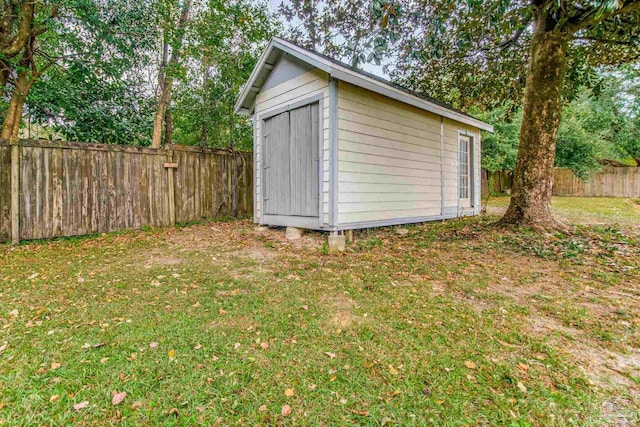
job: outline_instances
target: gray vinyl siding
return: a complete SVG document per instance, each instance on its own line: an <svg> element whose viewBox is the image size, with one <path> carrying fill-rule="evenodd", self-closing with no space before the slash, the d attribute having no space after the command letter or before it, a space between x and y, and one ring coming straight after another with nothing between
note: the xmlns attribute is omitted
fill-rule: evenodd
<svg viewBox="0 0 640 427"><path fill-rule="evenodd" d="M404 219L445 216L455 216L479 212L480 142L478 129L447 119L441 124L442 118L437 115L344 82L338 82L338 225L390 222L396 223ZM474 209L463 212L458 208L457 169L458 131L465 131L472 135L474 143Z"/></svg>
<svg viewBox="0 0 640 427"><path fill-rule="evenodd" d="M321 173L323 182L322 189L322 194L317 194L323 214L322 219L323 224L328 225L329 221L329 108L329 78L328 74L318 69L313 69L292 79L262 91L257 95L254 116L256 120L255 127L254 149L255 169L255 216L258 223L263 213L262 199L263 183L262 177L263 167L261 163L262 153L262 143L263 133L261 116L308 98L320 95L323 99L322 125L319 137L323 147Z"/></svg>

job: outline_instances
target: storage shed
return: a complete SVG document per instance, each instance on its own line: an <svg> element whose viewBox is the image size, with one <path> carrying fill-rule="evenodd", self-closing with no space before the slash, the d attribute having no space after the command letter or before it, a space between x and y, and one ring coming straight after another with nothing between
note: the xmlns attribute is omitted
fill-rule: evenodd
<svg viewBox="0 0 640 427"><path fill-rule="evenodd" d="M252 116L254 125L255 186L254 205L255 223L339 232L346 230L445 219L478 214L480 210L480 130L493 131L492 126L442 103L418 95L385 80L279 38L273 38L262 55L236 104L235 111Z"/></svg>

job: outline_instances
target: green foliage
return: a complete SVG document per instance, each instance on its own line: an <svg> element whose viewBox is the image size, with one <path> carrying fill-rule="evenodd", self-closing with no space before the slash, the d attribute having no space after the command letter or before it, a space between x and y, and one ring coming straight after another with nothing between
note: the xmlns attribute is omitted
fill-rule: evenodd
<svg viewBox="0 0 640 427"><path fill-rule="evenodd" d="M146 68L151 65L157 35L154 11L156 1L132 2L125 0L110 0L108 8L99 0L68 0L56 3L60 13L47 20L47 31L37 38L38 49L35 61L40 70L50 66L47 70L39 75L27 97L27 109L31 121L46 131L25 136L39 137L47 136L81 141L138 145L146 145L150 136L150 115L153 100L145 78ZM35 17L47 16L51 12L43 6Z"/></svg>
<svg viewBox="0 0 640 427"><path fill-rule="evenodd" d="M640 133L638 113L640 99L637 95L640 79L637 79L638 70L632 67L621 67L600 74L598 87L594 89L582 88L577 91L573 100L564 107L562 120L559 130L555 162L556 166L570 168L577 176L585 178L593 171L599 169L604 161L610 160L635 167L640 143ZM515 166L522 113L518 110L514 111L513 104L507 103L503 106L487 111L477 113L480 118L494 124L495 132L483 135L482 167L490 171L503 170L513 170Z"/></svg>
<svg viewBox="0 0 640 427"><path fill-rule="evenodd" d="M519 111L513 112L513 105L504 105L489 111L482 112L477 115L482 119L494 125L494 133L484 133L482 141L482 168L492 172L502 170L513 170L516 162L518 146L518 140L521 122L521 114Z"/></svg>
<svg viewBox="0 0 640 427"><path fill-rule="evenodd" d="M52 18L53 3L44 2L37 10L36 21L47 24L47 31L38 37L39 53L37 61L40 66L52 63L52 67L38 78L27 98L28 117L34 128L23 136L57 138L93 142L149 146L158 93L157 75L161 64L160 40L167 42L170 52L181 48L180 62L171 64L163 70L174 80L172 114L174 131L173 143L251 149L252 127L248 120L233 113L233 105L241 87L247 79L266 41L279 27L274 16L268 13L265 5L248 0L228 1L193 0L191 17L184 29L180 30L170 23L179 21L183 2L176 0L146 0L135 2L124 0L65 0L57 3L58 13Z"/></svg>
<svg viewBox="0 0 640 427"><path fill-rule="evenodd" d="M176 143L186 145L200 145L214 147L231 147L243 150L252 150L252 125L246 118L232 113L235 101L243 84L247 81L261 51L270 37L278 28L275 18L269 14L265 8L247 0L231 3L224 1L210 1L207 9L201 12L192 20L189 36L184 50L192 64L177 83L175 92L173 109L175 129L173 138Z"/></svg>

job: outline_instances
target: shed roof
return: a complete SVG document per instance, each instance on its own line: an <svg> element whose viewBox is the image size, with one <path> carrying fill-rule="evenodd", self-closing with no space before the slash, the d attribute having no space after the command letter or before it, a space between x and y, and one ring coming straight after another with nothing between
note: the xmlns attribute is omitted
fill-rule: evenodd
<svg viewBox="0 0 640 427"><path fill-rule="evenodd" d="M287 53L309 64L326 72L333 78L344 81L441 116L485 130L492 132L493 126L437 100L426 97L387 80L355 68L335 59L311 50L299 46L278 37L273 37L262 54L249 79L236 102L235 109L237 113L251 114L255 105L256 97L276 64L282 52Z"/></svg>

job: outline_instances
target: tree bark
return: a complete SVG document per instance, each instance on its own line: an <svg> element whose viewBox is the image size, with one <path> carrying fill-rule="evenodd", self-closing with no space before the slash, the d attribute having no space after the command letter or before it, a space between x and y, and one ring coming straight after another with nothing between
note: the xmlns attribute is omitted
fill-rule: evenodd
<svg viewBox="0 0 640 427"><path fill-rule="evenodd" d="M173 123L172 112L171 108L167 108L165 116L165 127L164 144L167 145L171 144L173 129Z"/></svg>
<svg viewBox="0 0 640 427"><path fill-rule="evenodd" d="M552 217L550 205L552 193L554 165L557 138L562 112L562 88L567 55L566 40L563 34L553 31L547 31L545 27L545 17L541 17L536 24L530 47L531 52L525 90L522 125L520 134L518 155L513 178L513 184L510 204L501 222L505 224L525 225L537 229L564 229L563 225Z"/></svg>
<svg viewBox="0 0 640 427"><path fill-rule="evenodd" d="M171 101L171 95L173 79L167 72L166 67L161 66L159 73L159 84L161 93L154 120L151 148L160 148L162 141L162 133L164 121ZM183 33L187 23L191 6L191 0L185 0L180 18L178 24L178 32ZM168 64L170 67L178 65L179 60L182 41L182 35L172 48L171 57ZM166 54L168 47L165 41L163 45L163 63L166 59Z"/></svg>
<svg viewBox="0 0 640 427"><path fill-rule="evenodd" d="M19 130L23 108L26 101L26 98L32 84L29 80L27 71L20 71L18 74L14 89L4 119L0 138L4 139L17 138Z"/></svg>

